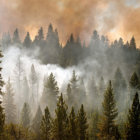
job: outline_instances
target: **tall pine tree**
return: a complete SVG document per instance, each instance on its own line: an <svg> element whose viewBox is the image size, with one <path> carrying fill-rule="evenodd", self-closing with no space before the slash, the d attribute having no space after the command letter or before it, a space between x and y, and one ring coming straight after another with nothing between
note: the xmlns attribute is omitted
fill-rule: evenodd
<svg viewBox="0 0 140 140"><path fill-rule="evenodd" d="M126 125L126 140L138 140L140 137L140 105L138 93L136 93L134 98L133 101L131 108L130 110L129 108L128 121Z"/></svg>
<svg viewBox="0 0 140 140"><path fill-rule="evenodd" d="M28 128L30 125L31 117L29 104L28 103L24 103L21 114L21 123L23 127Z"/></svg>
<svg viewBox="0 0 140 140"><path fill-rule="evenodd" d="M57 107L55 111L55 119L53 120L52 133L52 139L57 140L67 140L68 136L68 122L67 109L67 105L66 105L64 100L63 99L62 93L57 103Z"/></svg>
<svg viewBox="0 0 140 140"><path fill-rule="evenodd" d="M16 123L16 105L14 103L14 96L13 98L14 95L12 87L10 80L10 77L9 79L6 86L6 91L4 97L4 104L6 119L6 123Z"/></svg>
<svg viewBox="0 0 140 140"><path fill-rule="evenodd" d="M51 140L51 134L52 120L51 115L49 111L48 107L45 108L45 113L42 118L41 125L40 130L41 128L41 136L43 140Z"/></svg>
<svg viewBox="0 0 140 140"><path fill-rule="evenodd" d="M81 107L79 111L78 112L77 118L78 128L78 134L79 140L87 140L88 138L88 127L86 114L84 110L84 106L82 104Z"/></svg>
<svg viewBox="0 0 140 140"><path fill-rule="evenodd" d="M119 140L119 134L118 129L115 123L115 120L118 114L116 107L116 103L114 99L114 95L112 85L110 80L109 83L109 84L104 94L104 100L102 105L103 107L103 115L100 126L99 127L99 140L101 139L102 140Z"/></svg>

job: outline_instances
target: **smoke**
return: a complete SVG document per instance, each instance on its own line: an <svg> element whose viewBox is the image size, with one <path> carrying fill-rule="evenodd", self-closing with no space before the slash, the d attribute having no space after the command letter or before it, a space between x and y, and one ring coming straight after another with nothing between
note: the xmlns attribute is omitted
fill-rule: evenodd
<svg viewBox="0 0 140 140"><path fill-rule="evenodd" d="M130 1L132 0L119 0L115 1L109 0L90 0L86 1L74 0L28 0L0 0L0 31L5 32L9 31L11 32L17 27L20 29L22 38L24 37L26 31L30 31L33 39L37 31L40 26L43 26L46 32L47 27L50 22L58 29L60 36L61 42L65 42L71 32L73 32L75 36L80 35L82 39L89 40L89 37L93 29L97 29L101 34L105 34L109 36L111 40L118 38L122 36L126 42L133 34L136 37L138 46L140 44L139 40L140 40L139 30L140 26L139 13L140 15L140 1L138 0Z"/></svg>

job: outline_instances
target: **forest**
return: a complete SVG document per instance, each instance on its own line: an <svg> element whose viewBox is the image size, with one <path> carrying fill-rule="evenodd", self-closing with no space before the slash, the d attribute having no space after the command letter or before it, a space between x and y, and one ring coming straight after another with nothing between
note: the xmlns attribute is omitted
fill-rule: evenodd
<svg viewBox="0 0 140 140"><path fill-rule="evenodd" d="M122 37L111 42L107 36L101 35L94 29L89 42L81 39L80 36L76 37L72 34L69 37L65 43L61 44L58 32L51 23L48 27L47 33L44 32L43 26L39 29L37 34L32 41L28 31L24 39L20 39L20 33L18 29L15 30L12 35L9 33L4 33L0 41L1 45L0 50L1 65L0 70L0 140L138 140L140 137L140 83L140 50L136 44L136 41L134 36L125 43Z"/></svg>

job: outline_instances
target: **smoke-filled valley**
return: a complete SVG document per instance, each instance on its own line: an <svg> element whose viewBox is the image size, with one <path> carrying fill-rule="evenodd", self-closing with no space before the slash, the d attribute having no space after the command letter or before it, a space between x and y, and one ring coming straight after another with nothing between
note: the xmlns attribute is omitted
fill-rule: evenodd
<svg viewBox="0 0 140 140"><path fill-rule="evenodd" d="M118 140L123 139L130 140L136 140L140 136L139 132L140 118L140 105L139 101L140 83L140 50L137 48L134 35L126 42L121 38L112 42L105 36L100 34L95 30L91 36L90 42L86 42L78 37L74 37L72 33L64 45L61 44L57 30L50 23L47 33L44 32L42 26L38 31L38 33L32 41L28 31L25 38L22 42L17 28L11 36L9 33L4 33L1 39L1 66L2 68L0 81L1 89L0 120L0 140L84 140Z"/></svg>

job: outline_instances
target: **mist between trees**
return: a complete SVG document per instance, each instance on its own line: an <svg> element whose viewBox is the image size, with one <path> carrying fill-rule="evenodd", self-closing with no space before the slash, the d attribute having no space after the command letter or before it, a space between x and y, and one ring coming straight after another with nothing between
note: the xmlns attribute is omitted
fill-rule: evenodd
<svg viewBox="0 0 140 140"><path fill-rule="evenodd" d="M139 135L140 115L139 95L140 85L140 51L137 49L134 36L131 40L124 43L122 38L111 43L107 37L99 35L97 31L94 31L89 43L87 44L78 37L75 39L72 34L64 46L60 45L57 29L54 30L52 25L50 24L46 37L44 37L43 28L40 28L34 40L31 41L29 31L22 43L20 39L18 29L16 29L11 39L9 32L4 34L1 40L1 49L4 56L2 59L2 75L5 85L1 84L3 94L2 105L0 105L0 112L1 118L0 123L1 131L0 135L2 140L7 139L18 140L23 139L68 140L66 139L75 140L84 140L88 139L95 140L112 140L127 139L136 140ZM135 135L132 130L133 126L135 130ZM136 119L135 123L132 122Z"/></svg>

